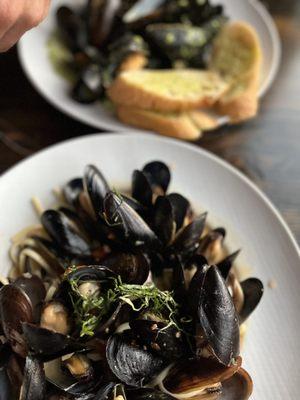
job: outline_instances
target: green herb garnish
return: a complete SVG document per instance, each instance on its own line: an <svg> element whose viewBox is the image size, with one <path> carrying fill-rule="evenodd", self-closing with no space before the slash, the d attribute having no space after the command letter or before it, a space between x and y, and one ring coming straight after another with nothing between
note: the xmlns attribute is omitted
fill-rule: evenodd
<svg viewBox="0 0 300 400"><path fill-rule="evenodd" d="M81 282L77 280L70 280L71 291L70 295L74 310L75 321L80 330L80 336L93 336L98 326L105 317L108 317L116 305L121 302L127 303L134 311L146 311L167 322L167 327L174 325L179 329L176 321L176 317L178 306L173 297L172 292L166 291L162 291L153 285L136 285L123 283L120 277L116 278L112 278L112 288L101 291L89 296L83 296L79 289Z"/></svg>

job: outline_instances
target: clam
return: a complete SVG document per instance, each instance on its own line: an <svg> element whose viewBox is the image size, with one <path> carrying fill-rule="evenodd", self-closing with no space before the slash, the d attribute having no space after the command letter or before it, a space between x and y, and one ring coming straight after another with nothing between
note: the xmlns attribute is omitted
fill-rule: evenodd
<svg viewBox="0 0 300 400"><path fill-rule="evenodd" d="M1 323L4 333L12 348L15 352L25 358L27 351L27 347L22 334L22 322L39 322L41 308L45 295L45 289L41 280L35 276L31 276L29 277L22 277L18 279L13 283L3 286L0 292L0 311Z"/></svg>
<svg viewBox="0 0 300 400"><path fill-rule="evenodd" d="M115 334L110 337L107 343L106 355L109 366L111 370L119 380L130 386L140 387L152 380L165 366L165 362L162 358L155 354L138 346L134 338L130 332L126 331L121 334Z"/></svg>
<svg viewBox="0 0 300 400"><path fill-rule="evenodd" d="M218 400L248 400L252 393L253 387L253 383L251 378L247 372L241 367L232 377L222 382L221 394L218 398Z"/></svg>
<svg viewBox="0 0 300 400"><path fill-rule="evenodd" d="M239 325L238 316L236 312L232 298L228 290L225 282L221 274L216 266L211 266L207 271L204 277L200 293L198 312L200 325L205 337L209 344L211 350L218 360L225 365L231 365L239 354Z"/></svg>
<svg viewBox="0 0 300 400"><path fill-rule="evenodd" d="M225 366L210 358L194 358L192 359L182 360L175 364L168 372L165 378L158 383L161 390L178 399L183 398L205 398L205 395L214 392L220 393L222 382L232 377L239 369L241 365L241 358L237 358L235 363L229 367Z"/></svg>

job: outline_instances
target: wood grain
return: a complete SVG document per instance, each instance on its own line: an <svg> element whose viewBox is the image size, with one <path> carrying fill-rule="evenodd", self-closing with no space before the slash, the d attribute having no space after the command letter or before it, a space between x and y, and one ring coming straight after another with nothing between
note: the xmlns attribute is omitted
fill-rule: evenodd
<svg viewBox="0 0 300 400"><path fill-rule="evenodd" d="M283 45L283 55L281 68L277 80L262 102L260 114L258 118L244 125L232 127L225 127L214 133L207 135L196 144L202 146L225 159L245 173L266 193L281 212L300 243L300 81L299 77L300 65L300 7L299 0L288 0L282 1L270 0L265 2L273 14L281 36ZM30 153L52 144L73 137L97 131L92 128L77 122L62 114L47 103L32 87L22 72L17 57L16 50L13 49L4 55L0 55L0 130L9 132L9 138L27 148ZM6 144L0 143L0 174L24 157L9 149Z"/></svg>

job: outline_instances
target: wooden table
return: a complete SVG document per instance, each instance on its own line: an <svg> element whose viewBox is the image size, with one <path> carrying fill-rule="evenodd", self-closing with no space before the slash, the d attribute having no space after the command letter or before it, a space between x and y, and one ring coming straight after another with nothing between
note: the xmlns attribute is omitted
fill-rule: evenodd
<svg viewBox="0 0 300 400"><path fill-rule="evenodd" d="M212 135L208 135L197 144L217 154L237 167L250 177L271 199L281 212L300 243L300 78L300 7L299 0L269 0L268 5L279 29L283 44L283 55L281 69L274 85L262 102L259 118L241 126L223 128ZM35 151L56 142L88 133L96 132L97 130L72 120L55 109L39 96L24 76L17 58L16 50L14 49L4 55L0 55L0 129L9 132L8 137L16 142L20 141ZM0 146L0 174L23 157L11 150L2 142Z"/></svg>

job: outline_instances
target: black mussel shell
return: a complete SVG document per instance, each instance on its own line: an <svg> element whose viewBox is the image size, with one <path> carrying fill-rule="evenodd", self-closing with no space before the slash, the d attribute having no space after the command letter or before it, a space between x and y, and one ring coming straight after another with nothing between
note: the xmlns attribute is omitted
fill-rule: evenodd
<svg viewBox="0 0 300 400"><path fill-rule="evenodd" d="M12 352L10 346L6 344L0 346L0 395L1 400L15 400L16 398L13 388L12 382L11 381L7 370L10 357Z"/></svg>
<svg viewBox="0 0 300 400"><path fill-rule="evenodd" d="M108 38L116 21L117 14L121 6L122 2L121 0L104 0L100 6L98 1L92 0L89 3L90 7L89 12L90 19L91 37L91 41L93 45L97 47L101 47Z"/></svg>
<svg viewBox="0 0 300 400"><path fill-rule="evenodd" d="M76 399L85 400L91 400L95 398L90 395L98 389L101 383L102 379L101 375L94 379L86 381L87 380L78 380L65 370L63 368L60 358L53 360L48 362L44 364L45 372L46 377L47 381L64 392L75 396Z"/></svg>
<svg viewBox="0 0 300 400"><path fill-rule="evenodd" d="M40 316L41 307L45 294L45 288L43 292L40 286L41 282L38 277L26 278L19 278L19 286L15 284L4 285L0 291L0 313L1 323L5 336L8 340L14 352L24 357L27 355L27 347L22 334L22 322L37 322ZM33 290L29 293L28 288ZM26 286L26 293L24 289Z"/></svg>
<svg viewBox="0 0 300 400"><path fill-rule="evenodd" d="M239 254L240 252L240 250L237 251L231 254L225 258L217 264L216 264L220 271L224 279L226 280L232 267L235 260Z"/></svg>
<svg viewBox="0 0 300 400"><path fill-rule="evenodd" d="M151 185L153 192L158 194L162 194L166 193L170 183L171 178L171 174L169 169L167 165L160 161L154 161L149 163L144 166L142 171L147 177Z"/></svg>
<svg viewBox="0 0 300 400"><path fill-rule="evenodd" d="M68 203L69 204L76 207L78 203L80 193L83 191L83 182L82 178L75 178L66 183L68 184L66 184L63 188L63 193L65 198Z"/></svg>
<svg viewBox="0 0 300 400"><path fill-rule="evenodd" d="M159 196L156 200L153 211L153 215L152 222L154 231L162 242L167 245L171 242L176 230L176 226L174 218L173 208L171 203L167 196Z"/></svg>
<svg viewBox="0 0 300 400"><path fill-rule="evenodd" d="M84 350L84 346L79 343L70 337L61 334L32 324L27 323L23 323L23 330L25 339L31 354L37 358L45 362L49 361L70 353Z"/></svg>
<svg viewBox="0 0 300 400"><path fill-rule="evenodd" d="M42 362L30 356L29 355L26 359L24 374L24 378L21 390L20 400L44 400L46 395L46 383L44 367Z"/></svg>
<svg viewBox="0 0 300 400"><path fill-rule="evenodd" d="M103 260L102 264L121 277L123 283L134 284L143 284L148 278L150 269L148 260L143 254L139 253L135 254L129 253L113 253Z"/></svg>
<svg viewBox="0 0 300 400"><path fill-rule="evenodd" d="M138 342L143 346L159 355L159 356L168 360L173 361L187 355L188 350L186 344L183 339L182 334L174 325L167 326L167 324L163 322L159 322L143 319L137 319L130 322L130 327Z"/></svg>
<svg viewBox="0 0 300 400"><path fill-rule="evenodd" d="M57 245L63 249L66 253L78 258L87 257L91 255L90 244L86 240L79 232L72 221L67 218L65 214L54 210L47 210L42 214L41 219L42 224L45 229L50 236Z"/></svg>
<svg viewBox="0 0 300 400"><path fill-rule="evenodd" d="M104 176L96 166L92 165L85 166L84 177L84 185L86 192L87 192L97 218L102 217L103 209L103 202L105 197L109 191L109 186Z"/></svg>
<svg viewBox="0 0 300 400"><path fill-rule="evenodd" d="M136 345L136 342L133 336L127 330L121 334L115 334L110 337L107 343L106 354L107 360L110 368L117 378L123 382L131 386L140 387L152 380L165 366L165 361L160 357L149 351L143 349Z"/></svg>
<svg viewBox="0 0 300 400"><path fill-rule="evenodd" d="M83 265L77 267L68 269L65 274L65 276L69 281L73 280L82 282L83 281L92 281L107 282L112 278L116 277L116 274L106 266L98 265Z"/></svg>
<svg viewBox="0 0 300 400"><path fill-rule="evenodd" d="M205 279L207 271L208 271L209 267L205 259L200 256L196 255L194 258L193 265L197 265L197 269L190 282L188 290L188 295L189 311L191 315L195 318L198 312L199 302Z"/></svg>
<svg viewBox="0 0 300 400"><path fill-rule="evenodd" d="M192 255L198 247L200 238L203 232L205 225L207 213L203 213L198 217L194 219L191 223L178 232L170 248L171 252L178 254L183 260L185 260L192 256Z"/></svg>
<svg viewBox="0 0 300 400"><path fill-rule="evenodd" d="M241 367L232 377L222 382L221 396L217 399L224 400L248 400L252 393L253 387L253 383L251 378L247 372Z"/></svg>
<svg viewBox="0 0 300 400"><path fill-rule="evenodd" d="M128 394L128 399L133 400L174 400L174 397L171 396L159 390L151 388L140 388L138 389L129 389L125 392Z"/></svg>
<svg viewBox="0 0 300 400"><path fill-rule="evenodd" d="M226 236L226 232L224 228L217 228L212 230L207 234L200 240L199 247L197 253L202 255L208 259L210 264L214 264L220 257L225 236Z"/></svg>
<svg viewBox="0 0 300 400"><path fill-rule="evenodd" d="M216 266L211 266L206 273L201 287L198 311L200 325L209 344L213 352L219 361L225 365L230 365L239 354L239 340L240 338L238 317L232 299L225 282L221 274Z"/></svg>
<svg viewBox="0 0 300 400"><path fill-rule="evenodd" d="M147 208L145 207L135 199L126 195L122 194L122 197L125 202L144 219L146 218L147 214Z"/></svg>
<svg viewBox="0 0 300 400"><path fill-rule="evenodd" d="M174 217L176 224L176 229L179 230L183 225L186 217L192 215L192 211L190 203L185 197L180 194L176 193L172 193L166 196L168 197L168 198L171 203L173 209Z"/></svg>
<svg viewBox="0 0 300 400"><path fill-rule="evenodd" d="M262 297L264 290L263 283L259 279L255 278L250 278L240 283L244 294L244 303L242 309L239 314L240 323L243 323L250 315L255 309L259 303Z"/></svg>
<svg viewBox="0 0 300 400"><path fill-rule="evenodd" d="M132 179L132 197L146 207L151 207L152 203L153 195L153 191L150 183L147 177L142 171L136 170L133 172Z"/></svg>
<svg viewBox="0 0 300 400"><path fill-rule="evenodd" d="M83 22L79 15L78 15L72 10L69 7L63 6L57 10L56 17L58 27L63 39L66 43L69 48L74 52L82 50L87 46L88 39L86 30Z"/></svg>
<svg viewBox="0 0 300 400"><path fill-rule="evenodd" d="M108 224L123 234L124 237L129 241L131 245L136 246L146 245L150 247L154 247L158 245L158 239L154 232L150 228L147 224L121 197L110 191L105 198L104 203L104 210L107 221Z"/></svg>
<svg viewBox="0 0 300 400"><path fill-rule="evenodd" d="M89 104L93 103L98 100L104 95L103 72L103 67L98 64L90 64L83 68L79 77L72 90L71 95L74 100L80 103L85 104Z"/></svg>
<svg viewBox="0 0 300 400"><path fill-rule="evenodd" d="M153 15L157 10L167 2L167 0L153 0L151 1L139 0L134 2L134 4L130 7L126 7L126 12L123 16L123 21L127 24L131 24L135 23L140 20L146 19Z"/></svg>
<svg viewBox="0 0 300 400"><path fill-rule="evenodd" d="M172 267L173 271L172 278L172 290L174 294L174 299L179 305L181 307L185 308L187 296L187 291L183 265L178 257L174 257L172 261Z"/></svg>
<svg viewBox="0 0 300 400"><path fill-rule="evenodd" d="M211 358L197 358L181 360L172 367L166 377L160 385L160 386L165 388L170 394L183 395L203 389L208 388L225 380L231 377L237 372L241 365L241 359L240 357L236 359L236 363L229 367L223 365Z"/></svg>

